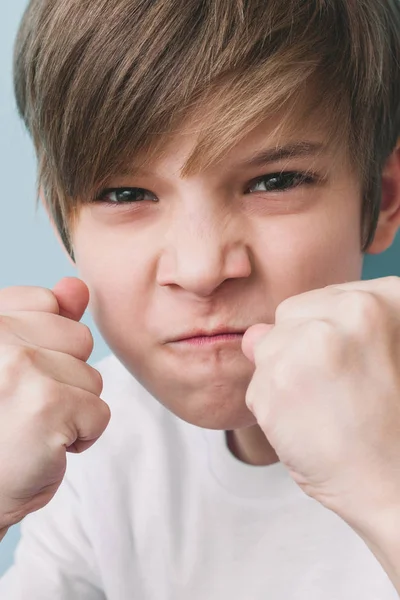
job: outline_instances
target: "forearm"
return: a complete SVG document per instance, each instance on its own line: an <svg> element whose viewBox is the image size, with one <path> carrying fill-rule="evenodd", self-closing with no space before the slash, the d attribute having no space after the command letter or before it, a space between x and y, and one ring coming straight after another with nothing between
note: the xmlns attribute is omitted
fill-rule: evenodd
<svg viewBox="0 0 400 600"><path fill-rule="evenodd" d="M363 536L361 536L376 558L378 560L390 579L400 597L400 545L398 542L396 547L394 543L389 544L387 543L378 542L371 540ZM400 531L398 536L400 539Z"/></svg>
<svg viewBox="0 0 400 600"><path fill-rule="evenodd" d="M356 533L361 537L384 569L400 597L400 501L399 506L393 509L387 510L378 515L377 511L370 519L364 519L362 523L351 521L347 521Z"/></svg>

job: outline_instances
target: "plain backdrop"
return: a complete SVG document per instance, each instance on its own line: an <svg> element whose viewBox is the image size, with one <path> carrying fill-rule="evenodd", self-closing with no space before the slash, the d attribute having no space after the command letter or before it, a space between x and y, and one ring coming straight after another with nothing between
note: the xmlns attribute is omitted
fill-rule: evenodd
<svg viewBox="0 0 400 600"><path fill-rule="evenodd" d="M12 88L12 56L14 37L27 0L3 0L0 6L0 170L1 192L0 241L0 288L16 285L31 285L52 288L58 280L65 276L77 276L77 272L68 261L48 221L47 215L41 207L35 212L36 161L30 139L17 115ZM386 252L378 256L366 256L364 265L363 280L390 275L400 275L400 240L399 235L392 247ZM0 546L0 576L12 563L14 550L19 538L19 524L10 529ZM94 350L88 362L91 366L109 353L109 349L96 328L88 310L81 320L91 328L95 341Z"/></svg>
<svg viewBox="0 0 400 600"><path fill-rule="evenodd" d="M71 265L49 223L47 215L43 208L35 209L36 185L36 161L32 144L17 113L13 94L12 79L12 51L17 28L24 9L28 0L2 0L0 4L0 179L1 183L0 246L0 288L17 285L30 285L51 288L64 276L79 276L75 268ZM19 524L10 529L0 546L0 576L12 563L14 550L19 537ZM95 342L94 350L88 362L91 366L110 352L95 326L88 310L80 321L90 326Z"/></svg>

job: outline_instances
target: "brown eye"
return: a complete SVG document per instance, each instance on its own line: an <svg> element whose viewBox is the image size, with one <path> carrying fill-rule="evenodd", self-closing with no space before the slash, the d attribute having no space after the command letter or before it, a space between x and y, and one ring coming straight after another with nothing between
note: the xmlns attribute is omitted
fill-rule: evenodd
<svg viewBox="0 0 400 600"><path fill-rule="evenodd" d="M259 178L250 186L249 191L252 192L278 192L287 190L303 184L311 184L315 182L315 178L311 175L299 172L277 172Z"/></svg>
<svg viewBox="0 0 400 600"><path fill-rule="evenodd" d="M95 201L101 202L105 202L108 204L122 204L138 202L146 200L158 201L152 193L147 190L140 188L110 188L102 191L96 196Z"/></svg>

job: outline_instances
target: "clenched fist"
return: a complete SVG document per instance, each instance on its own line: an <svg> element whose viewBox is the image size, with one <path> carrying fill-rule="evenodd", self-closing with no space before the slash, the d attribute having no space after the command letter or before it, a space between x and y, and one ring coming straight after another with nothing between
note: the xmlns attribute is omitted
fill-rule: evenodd
<svg viewBox="0 0 400 600"><path fill-rule="evenodd" d="M93 350L93 337L88 327L79 322L89 302L89 290L82 280L72 277L60 280L53 290L30 286L16 286L0 290L0 530L4 530L23 519L26 515L43 507L51 500L62 482L66 468L66 451L80 453L91 446L104 431L110 421L110 408L100 397L104 384L99 372L86 363Z"/></svg>
<svg viewBox="0 0 400 600"><path fill-rule="evenodd" d="M391 529L387 517L400 509L400 277L385 278L332 285L288 298L277 307L275 325L258 324L248 329L242 340L242 349L256 367L246 395L246 404L254 414L260 427L295 481L308 495L335 512L359 531Z"/></svg>

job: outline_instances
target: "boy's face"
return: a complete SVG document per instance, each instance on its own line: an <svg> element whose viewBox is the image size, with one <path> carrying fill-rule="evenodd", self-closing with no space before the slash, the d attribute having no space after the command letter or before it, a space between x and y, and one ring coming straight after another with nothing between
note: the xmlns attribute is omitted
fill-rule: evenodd
<svg viewBox="0 0 400 600"><path fill-rule="evenodd" d="M238 429L255 424L255 418L245 405L245 394L255 368L242 353L240 335L233 340L196 345L172 340L187 336L195 329L213 330L222 326L244 331L257 322L273 323L276 308L285 298L334 283L360 279L363 256L361 250L361 186L345 155L334 158L328 147L318 152L299 152L295 155L252 166L245 164L256 152L300 143L325 144L324 132L310 125L274 140L270 134L277 123L271 121L257 128L224 157L223 161L196 176L181 180L179 172L197 138L188 125L164 145L165 156L151 165L150 172L114 178L107 187L142 188L149 191L135 203L107 207L104 203L84 204L73 235L73 244L78 272L90 289L91 299L89 307L101 333L113 352L127 368L159 401L184 420L211 429ZM297 185L299 178L279 174L283 172L306 172L316 181ZM126 192L118 198L133 199L134 195ZM109 194L106 200L115 202L117 196ZM286 191L270 191L278 186Z"/></svg>

